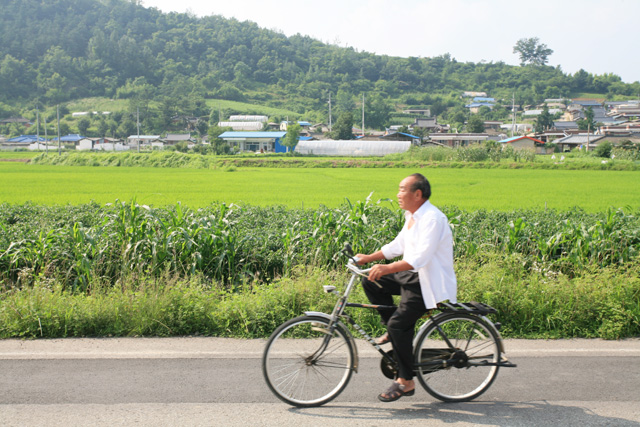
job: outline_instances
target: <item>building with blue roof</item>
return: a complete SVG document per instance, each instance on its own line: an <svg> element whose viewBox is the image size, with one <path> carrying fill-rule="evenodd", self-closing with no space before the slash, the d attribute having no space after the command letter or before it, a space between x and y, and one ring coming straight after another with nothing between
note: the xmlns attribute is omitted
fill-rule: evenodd
<svg viewBox="0 0 640 427"><path fill-rule="evenodd" d="M383 139L388 140L409 141L417 143L420 143L422 140L422 138L408 133L402 132L390 132L382 136Z"/></svg>
<svg viewBox="0 0 640 427"><path fill-rule="evenodd" d="M21 135L18 137L11 138L5 141L9 143L22 144L30 144L38 142L46 142L47 140L43 137L39 137L36 135Z"/></svg>
<svg viewBox="0 0 640 427"><path fill-rule="evenodd" d="M475 102L464 106L467 108L469 108L472 113L478 113L480 108L483 107L487 107L491 109L493 109L495 105L487 102Z"/></svg>
<svg viewBox="0 0 640 427"><path fill-rule="evenodd" d="M474 97L473 100L473 102L487 102L491 103L495 102L495 99L490 97Z"/></svg>
<svg viewBox="0 0 640 427"><path fill-rule="evenodd" d="M235 147L237 151L260 152L267 152L286 153L288 148L279 143L286 134L284 131L264 131L258 132L228 131L219 135L219 137L229 143L231 147Z"/></svg>
<svg viewBox="0 0 640 427"><path fill-rule="evenodd" d="M85 136L82 136L78 134L68 134L68 135L60 137L60 141L62 142L75 143L79 142L80 140L86 138ZM57 136L50 141L58 141L58 140Z"/></svg>
<svg viewBox="0 0 640 427"><path fill-rule="evenodd" d="M282 131L286 131L288 127L288 125L297 123L302 129L308 129L311 125L311 123L307 121L282 121L280 124L280 130Z"/></svg>

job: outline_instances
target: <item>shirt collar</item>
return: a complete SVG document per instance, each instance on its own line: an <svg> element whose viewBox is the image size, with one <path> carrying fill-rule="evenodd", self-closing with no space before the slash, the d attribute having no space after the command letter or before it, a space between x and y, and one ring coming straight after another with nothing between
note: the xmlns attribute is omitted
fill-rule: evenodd
<svg viewBox="0 0 640 427"><path fill-rule="evenodd" d="M405 219L408 220L413 216L413 217L414 221L418 221L427 211L431 205L430 200L426 200L412 215L409 211L405 211Z"/></svg>

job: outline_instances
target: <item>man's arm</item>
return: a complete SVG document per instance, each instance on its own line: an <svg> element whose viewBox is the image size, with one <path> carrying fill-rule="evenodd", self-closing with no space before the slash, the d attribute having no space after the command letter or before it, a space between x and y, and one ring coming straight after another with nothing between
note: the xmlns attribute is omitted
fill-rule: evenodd
<svg viewBox="0 0 640 427"><path fill-rule="evenodd" d="M413 268L408 262L401 260L402 261L397 261L390 264L377 264L373 266L369 274L368 279L374 281L385 275L386 275L402 271L412 270ZM359 265L363 265L372 262L386 259L382 251L378 251L369 255L361 254L357 254L358 262Z"/></svg>
<svg viewBox="0 0 640 427"><path fill-rule="evenodd" d="M358 258L358 265L362 265L381 260L385 259L385 257L381 250L378 251L372 254L367 255L363 254L358 254L357 253L356 258Z"/></svg>
<svg viewBox="0 0 640 427"><path fill-rule="evenodd" d="M414 268L407 262L403 260L388 264L378 264L374 265L369 273L368 280L374 281L385 275L391 274L403 271L411 270Z"/></svg>

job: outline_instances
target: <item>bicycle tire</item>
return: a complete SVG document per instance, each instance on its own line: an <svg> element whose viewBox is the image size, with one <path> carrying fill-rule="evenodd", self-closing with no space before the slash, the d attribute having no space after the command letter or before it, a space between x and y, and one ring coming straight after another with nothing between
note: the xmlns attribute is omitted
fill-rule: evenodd
<svg viewBox="0 0 640 427"><path fill-rule="evenodd" d="M498 363L500 359L500 338L494 328L478 316L464 313L455 313L442 316L424 330L417 339L414 351L414 358L416 365L415 373L424 389L434 397L445 402L463 402L475 399L489 388L497 376L499 366L491 365L484 365L484 363ZM452 348L447 343L442 334L451 342ZM439 362L429 366L433 362Z"/></svg>
<svg viewBox="0 0 640 427"><path fill-rule="evenodd" d="M337 397L347 385L353 372L355 354L349 334L342 326L338 325L330 336L328 330L329 320L316 316L300 316L284 323L275 330L267 342L262 359L262 369L265 380L271 391L281 400L291 405L299 407L311 407L323 405ZM325 341L327 344L326 349L314 357Z"/></svg>

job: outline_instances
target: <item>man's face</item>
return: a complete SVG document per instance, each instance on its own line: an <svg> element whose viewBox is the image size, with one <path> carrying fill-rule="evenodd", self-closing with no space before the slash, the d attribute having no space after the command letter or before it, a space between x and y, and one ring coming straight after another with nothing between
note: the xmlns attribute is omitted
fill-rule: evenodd
<svg viewBox="0 0 640 427"><path fill-rule="evenodd" d="M423 201L419 190L413 191L412 192L411 187L415 178L410 176L401 181L399 187L399 191L397 195L399 207L403 209L408 211L412 213L416 210L422 205Z"/></svg>

